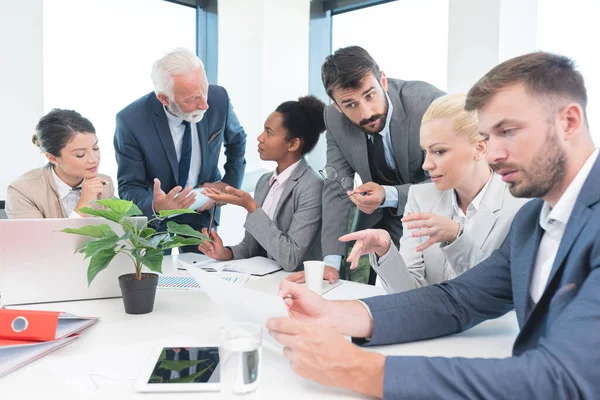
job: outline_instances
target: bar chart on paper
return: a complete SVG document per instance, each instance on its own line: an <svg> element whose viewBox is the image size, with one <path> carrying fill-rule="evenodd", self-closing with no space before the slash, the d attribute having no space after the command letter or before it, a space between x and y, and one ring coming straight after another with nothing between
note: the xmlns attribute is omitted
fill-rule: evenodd
<svg viewBox="0 0 600 400"><path fill-rule="evenodd" d="M160 290L201 290L201 286L193 277L184 275L160 275L157 288ZM249 278L251 274L227 272L222 272L217 275L225 281L233 285L244 285Z"/></svg>
<svg viewBox="0 0 600 400"><path fill-rule="evenodd" d="M201 287L194 278L187 276L174 276L160 275L158 281L158 289L175 290L180 289L184 290L197 289Z"/></svg>

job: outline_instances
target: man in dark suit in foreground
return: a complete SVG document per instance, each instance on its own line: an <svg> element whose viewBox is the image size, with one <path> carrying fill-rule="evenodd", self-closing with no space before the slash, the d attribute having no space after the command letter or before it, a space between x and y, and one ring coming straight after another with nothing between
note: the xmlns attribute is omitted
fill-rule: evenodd
<svg viewBox="0 0 600 400"><path fill-rule="evenodd" d="M569 58L540 52L508 60L488 72L469 92L466 108L478 110L480 132L489 138L488 160L517 197L536 198L523 206L515 218L505 244L486 260L457 278L443 283L402 293L355 301L338 302L328 301L290 282L283 282L280 293L289 307L290 318L271 319L266 323L273 337L285 346L284 353L298 374L326 385L344 387L375 397L412 399L423 398L553 399L600 398L600 384L597 368L600 358L600 193L600 162L590 134L585 111L587 99L583 78ZM384 356L375 352L367 352L343 339L342 333L365 345L380 345L432 338L464 331L485 320L499 317L512 309L516 311L520 331L513 348L513 356L505 359L481 359ZM392 246L380 240L377 229L348 234L341 240L357 240L349 259L373 252L384 258Z"/></svg>
<svg viewBox="0 0 600 400"><path fill-rule="evenodd" d="M216 85L209 85L201 60L189 50L178 48L158 60L152 67L152 78L155 90L130 104L117 114L114 144L118 167L118 185L120 197L134 202L148 218L153 218L158 211L190 207L195 201L195 193L191 193L193 188L210 187L222 190L228 185L239 188L244 174L246 135L235 114L225 89ZM210 201L197 210L199 214L186 214L175 218L177 222L188 224L197 230L209 225L210 217L209 208L214 204ZM225 174L222 178L218 166L219 156L223 145L225 146ZM196 246L183 247L182 251L198 251Z"/></svg>

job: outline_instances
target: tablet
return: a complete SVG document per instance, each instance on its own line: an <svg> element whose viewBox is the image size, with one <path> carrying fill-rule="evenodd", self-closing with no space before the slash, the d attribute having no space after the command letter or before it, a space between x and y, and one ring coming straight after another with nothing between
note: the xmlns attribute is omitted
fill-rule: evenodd
<svg viewBox="0 0 600 400"><path fill-rule="evenodd" d="M135 390L139 392L187 392L220 391L220 385L219 346L193 347L160 347L153 350L135 386Z"/></svg>

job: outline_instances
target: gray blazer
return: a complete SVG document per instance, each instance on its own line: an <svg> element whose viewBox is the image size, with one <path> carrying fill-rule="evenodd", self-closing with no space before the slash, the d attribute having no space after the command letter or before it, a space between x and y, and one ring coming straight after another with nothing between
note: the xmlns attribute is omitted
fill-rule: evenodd
<svg viewBox="0 0 600 400"><path fill-rule="evenodd" d="M321 209L321 194L323 186L323 181L308 164L304 157L291 175L285 186L274 213L273 220L260 208L248 215L244 226L246 230L244 239L238 245L230 247L235 259L263 256L275 260L284 270L289 272L301 268L304 260L318 260L322 258L320 249ZM262 205L270 189L269 181L273 174L272 172L263 175L257 183L255 191L255 200L258 205Z"/></svg>
<svg viewBox="0 0 600 400"><path fill-rule="evenodd" d="M385 215L389 217L402 215L410 185L427 180L422 167L424 159L420 144L420 128L422 116L433 100L445 93L426 82L389 79L388 95L393 105L393 111L390 126L391 139L396 167L405 184L396 187L398 191L398 207L390 213L384 213L379 209L369 215L359 211L352 230L359 230L372 227ZM327 164L335 167L340 178L359 174L363 183L372 181L368 159L368 153L365 135L360 129L356 127L332 105L325 107L324 116L327 129L326 135L327 145ZM345 255L345 243L339 242L338 238L342 235L348 233L348 223L353 204L349 199L341 199L337 194L342 192L325 184L323 192L323 211L322 245L324 255L336 254ZM400 237L401 232L394 236Z"/></svg>
<svg viewBox="0 0 600 400"><path fill-rule="evenodd" d="M483 197L470 229L464 231L460 238L448 246L441 246L438 242L421 252L415 251L417 247L426 241L427 237L412 237L409 231L405 232L400 241L400 252L392 249L384 261L379 266L373 253L370 256L371 264L378 274L385 289L389 292L400 292L445 281L456 277L484 260L502 245L515 215L528 200L513 197L499 175L494 174ZM444 216L452 215L452 190L439 191L433 183L421 184L410 187L405 213L428 212Z"/></svg>

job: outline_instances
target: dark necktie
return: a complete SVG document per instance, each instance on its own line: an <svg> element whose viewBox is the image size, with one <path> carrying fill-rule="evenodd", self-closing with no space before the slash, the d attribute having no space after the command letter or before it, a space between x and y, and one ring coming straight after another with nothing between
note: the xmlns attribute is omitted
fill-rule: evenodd
<svg viewBox="0 0 600 400"><path fill-rule="evenodd" d="M374 134L367 138L367 143L369 160L369 164L373 181L381 185L393 185L401 183L395 170L388 166L385 155L385 150L382 136L379 134Z"/></svg>
<svg viewBox="0 0 600 400"><path fill-rule="evenodd" d="M179 164L178 184L184 189L187 184L191 159L192 148L191 127L190 123L184 120L182 123L185 126L181 149L181 154Z"/></svg>
<svg viewBox="0 0 600 400"><path fill-rule="evenodd" d="M378 168L383 171L389 170L389 166L387 164L385 154L385 150L382 136L379 134L374 134L369 138L368 143L371 148L372 161L374 161Z"/></svg>

